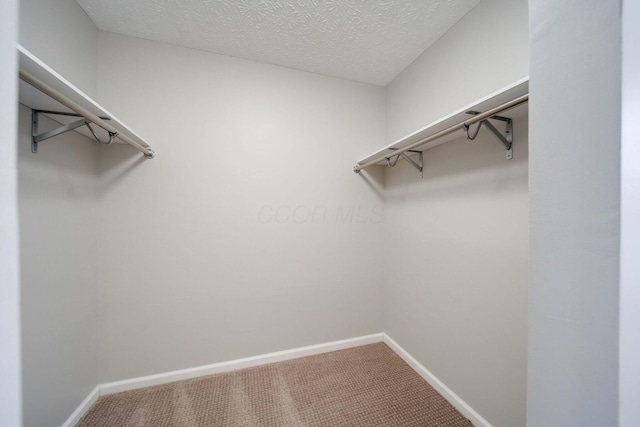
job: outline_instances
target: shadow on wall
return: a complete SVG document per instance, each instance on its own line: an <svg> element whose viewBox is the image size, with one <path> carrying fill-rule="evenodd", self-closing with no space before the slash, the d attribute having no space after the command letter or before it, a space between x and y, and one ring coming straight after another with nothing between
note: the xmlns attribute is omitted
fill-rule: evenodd
<svg viewBox="0 0 640 427"><path fill-rule="evenodd" d="M19 109L18 136L17 145L19 171L18 178L19 209L22 217L26 203L41 201L47 201L55 204L57 200L75 201L93 197L95 190L95 177L97 173L97 153L94 142L75 132L71 132L40 142L37 155L31 152L31 109L21 105ZM41 117L40 122L41 126L40 131L45 132L61 125L46 117Z"/></svg>
<svg viewBox="0 0 640 427"><path fill-rule="evenodd" d="M112 144L108 146L100 146L99 151L99 169L101 185L100 186L100 192L103 192L123 179L139 166L149 159L144 158L144 154L125 144ZM103 150L109 150L108 155L104 155ZM149 160L153 162L158 160Z"/></svg>
<svg viewBox="0 0 640 427"><path fill-rule="evenodd" d="M372 166L365 170L360 171L358 174L361 178L373 192L377 195L379 199L382 199L384 194L384 169L387 166Z"/></svg>
<svg viewBox="0 0 640 427"><path fill-rule="evenodd" d="M95 168L95 161L93 165L87 163L88 144L96 144L92 141L76 132L66 133L41 142L38 146L38 154L31 153L31 117L31 109L19 104L18 141L17 151L22 161L19 165L45 170L53 170L57 168L70 175L91 173L91 167ZM44 133L60 126L60 124L41 114L39 121L39 133ZM23 174L21 178L26 178L28 174Z"/></svg>

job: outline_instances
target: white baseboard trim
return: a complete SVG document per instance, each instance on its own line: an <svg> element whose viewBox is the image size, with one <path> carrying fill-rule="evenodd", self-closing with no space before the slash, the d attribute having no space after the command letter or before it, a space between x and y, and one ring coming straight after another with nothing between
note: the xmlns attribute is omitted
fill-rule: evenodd
<svg viewBox="0 0 640 427"><path fill-rule="evenodd" d="M96 386L69 417L62 425L62 427L72 427L76 425L82 417L90 408L94 404L98 398L100 394L100 386Z"/></svg>
<svg viewBox="0 0 640 427"><path fill-rule="evenodd" d="M98 385L85 399L64 423L61 427L74 427L100 396L157 385L214 374L226 372L314 355L380 342L384 342L438 392L477 427L492 427L490 423L472 408L384 332L370 335L282 351L190 368L141 377L102 384Z"/></svg>
<svg viewBox="0 0 640 427"><path fill-rule="evenodd" d="M365 336L287 350L207 365L130 379L102 384L99 387L101 396L131 390L214 374L226 372L283 361L350 348L383 341L384 333L380 333Z"/></svg>
<svg viewBox="0 0 640 427"><path fill-rule="evenodd" d="M383 337L384 342L393 350L427 382L462 414L466 417L477 427L492 427L490 423L486 420L469 405L465 402L434 375L384 332Z"/></svg>

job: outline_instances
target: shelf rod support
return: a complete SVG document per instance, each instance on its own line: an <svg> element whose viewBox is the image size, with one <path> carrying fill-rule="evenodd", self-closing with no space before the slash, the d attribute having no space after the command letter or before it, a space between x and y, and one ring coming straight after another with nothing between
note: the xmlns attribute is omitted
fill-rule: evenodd
<svg viewBox="0 0 640 427"><path fill-rule="evenodd" d="M428 143L460 130L462 124L472 125L490 117L494 116L499 113L518 106L528 102L528 93L478 115L429 136L414 142L402 148L398 149L399 152L395 153L404 152ZM357 163L352 170L357 173L366 168L375 165L384 160L388 157L388 154L382 154L377 157L367 162Z"/></svg>
<svg viewBox="0 0 640 427"><path fill-rule="evenodd" d="M492 116L481 121L472 137L469 134L469 130L470 126L465 123L462 124L463 129L467 139L474 140L478 134L480 129L483 125L489 129L498 139L503 144L506 149L506 156L507 160L511 160L513 157L513 120L510 118L498 116ZM504 137L500 132L488 119L492 119L502 121L506 123L506 130ZM478 111L468 111L467 114L476 115L480 114Z"/></svg>
<svg viewBox="0 0 640 427"><path fill-rule="evenodd" d="M32 135L31 152L37 155L38 149L38 143L45 140L85 125L85 120L83 119L77 121L57 128L41 134L38 134L39 113L38 110L32 110Z"/></svg>
<svg viewBox="0 0 640 427"><path fill-rule="evenodd" d="M506 137L501 134L490 122L486 121L485 125L502 143L506 149L506 159L511 160L513 157L513 123L510 118L506 123Z"/></svg>
<svg viewBox="0 0 640 427"><path fill-rule="evenodd" d="M111 144L118 133L109 132L109 140L105 142L100 140L92 129L90 125L91 122L84 118L40 134L38 134L39 122L39 113L64 116L79 117L82 115L71 113L32 109L32 140L31 149L32 153L37 154L38 150L38 144L43 141L86 125L89 129L94 137L99 143L107 145ZM108 117L100 117L104 120L110 120Z"/></svg>
<svg viewBox="0 0 640 427"><path fill-rule="evenodd" d="M34 87L84 118L100 127L111 134L116 134L121 140L142 152L147 159L153 159L155 156L155 151L146 144L142 145L125 134L117 134L118 130L104 120L78 104L57 90L51 87L37 78L26 70L19 69L19 78Z"/></svg>
<svg viewBox="0 0 640 427"><path fill-rule="evenodd" d="M401 157L405 160L420 172L420 177L423 178L423 153L420 151L415 151L409 150L408 152L415 154L418 154L418 162L416 162L412 159L404 152L399 153L396 157L395 162L391 162L390 157L386 157L386 161L388 166L393 167L396 165L400 157ZM396 150L398 149L392 148L390 150Z"/></svg>

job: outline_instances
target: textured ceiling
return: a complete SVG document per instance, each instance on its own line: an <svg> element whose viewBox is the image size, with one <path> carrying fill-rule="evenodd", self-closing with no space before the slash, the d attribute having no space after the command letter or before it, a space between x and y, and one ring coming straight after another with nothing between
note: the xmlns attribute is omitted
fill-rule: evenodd
<svg viewBox="0 0 640 427"><path fill-rule="evenodd" d="M382 85L386 85L475 5L480 0L77 0L100 29L119 33L307 71Z"/></svg>

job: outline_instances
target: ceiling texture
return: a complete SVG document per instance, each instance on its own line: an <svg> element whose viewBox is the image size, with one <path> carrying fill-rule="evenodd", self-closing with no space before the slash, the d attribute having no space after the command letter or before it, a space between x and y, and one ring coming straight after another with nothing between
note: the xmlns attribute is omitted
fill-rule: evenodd
<svg viewBox="0 0 640 427"><path fill-rule="evenodd" d="M77 0L98 27L103 30L286 67L380 85L386 85L480 1L478 0Z"/></svg>

